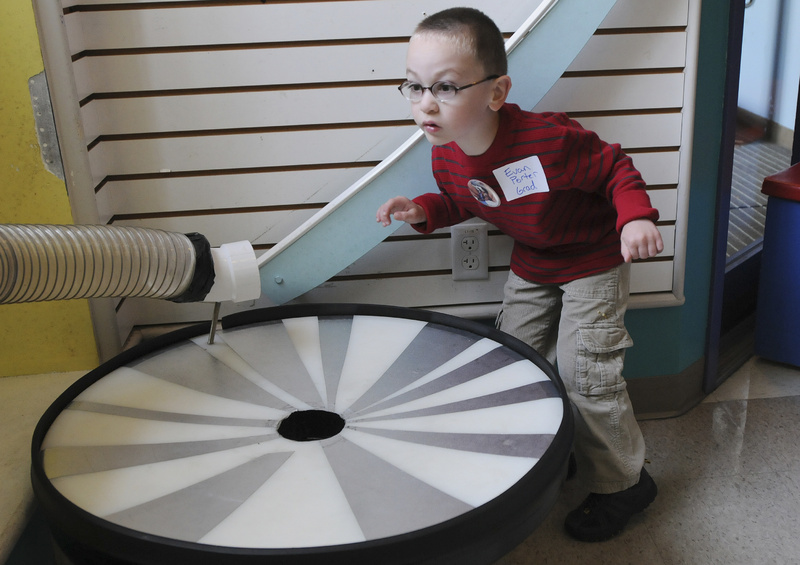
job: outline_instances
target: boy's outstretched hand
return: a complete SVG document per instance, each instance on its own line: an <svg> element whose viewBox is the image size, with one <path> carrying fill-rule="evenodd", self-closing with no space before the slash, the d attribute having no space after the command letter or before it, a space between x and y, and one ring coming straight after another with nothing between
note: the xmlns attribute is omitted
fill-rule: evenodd
<svg viewBox="0 0 800 565"><path fill-rule="evenodd" d="M646 259L654 256L663 251L664 247L660 233L654 223L648 219L638 219L625 224L621 232L621 250L624 260L629 263L635 259Z"/></svg>
<svg viewBox="0 0 800 565"><path fill-rule="evenodd" d="M392 216L399 221L403 221L410 224L417 224L426 222L427 218L423 208L406 197L396 197L389 200L378 209L377 214L377 221L385 227L390 225L392 221Z"/></svg>

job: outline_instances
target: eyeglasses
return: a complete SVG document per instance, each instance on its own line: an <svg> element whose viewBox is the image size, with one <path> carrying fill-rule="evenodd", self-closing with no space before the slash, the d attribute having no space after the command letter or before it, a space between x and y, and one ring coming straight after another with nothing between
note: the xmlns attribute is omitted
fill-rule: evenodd
<svg viewBox="0 0 800 565"><path fill-rule="evenodd" d="M458 86L448 81L438 81L427 87L415 82L406 81L397 88L403 96L410 101L416 102L422 99L425 90L429 90L435 99L440 102L446 102L453 99L458 92L487 81L499 78L501 75L491 75L481 80L462 86Z"/></svg>

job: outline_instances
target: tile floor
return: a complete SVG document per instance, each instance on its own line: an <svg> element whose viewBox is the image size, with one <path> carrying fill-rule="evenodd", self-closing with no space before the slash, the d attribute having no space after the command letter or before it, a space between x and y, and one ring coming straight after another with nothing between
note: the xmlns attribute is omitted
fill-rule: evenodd
<svg viewBox="0 0 800 565"><path fill-rule="evenodd" d="M724 565L800 564L800 407L800 370L753 358L702 403L681 417L641 422L648 451L647 468L659 486L659 496L643 514L633 518L628 527L620 536L604 543L586 544L571 540L562 530L563 516L581 501L585 494L574 481L567 482L560 498L544 524L524 542L495 565L547 564Z"/></svg>
<svg viewBox="0 0 800 565"><path fill-rule="evenodd" d="M550 516L534 534L494 565L551 564L675 565L738 564L800 564L800 461L800 370L753 358L702 403L681 417L641 422L648 450L648 469L660 487L659 496L647 511L633 519L624 533L611 541L598 544L585 544L571 540L562 531L563 516L586 495L575 481L568 482ZM25 386L40 385L29 407L18 401L16 410L29 420L32 413L37 421L47 404L42 405L57 389L75 379L74 373L47 377L30 377L33 382L11 384L0 378L3 400L18 398ZM6 565L49 565L52 561L42 546L46 537L40 517L33 511L33 520L6 561ZM0 509L6 527L26 503L11 496ZM28 458L28 433L20 447L2 449L7 456ZM14 480L27 481L27 461L23 470L14 471ZM13 482L3 496L19 491L22 485ZM10 420L3 412L3 430Z"/></svg>

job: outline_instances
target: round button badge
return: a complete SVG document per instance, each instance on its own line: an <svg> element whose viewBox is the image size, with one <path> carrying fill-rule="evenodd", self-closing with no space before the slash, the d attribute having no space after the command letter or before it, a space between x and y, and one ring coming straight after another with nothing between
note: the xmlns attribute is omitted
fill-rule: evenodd
<svg viewBox="0 0 800 565"><path fill-rule="evenodd" d="M476 179L471 179L468 183L468 188L473 197L480 203L493 208L499 206L501 201L499 196L495 190L485 183Z"/></svg>

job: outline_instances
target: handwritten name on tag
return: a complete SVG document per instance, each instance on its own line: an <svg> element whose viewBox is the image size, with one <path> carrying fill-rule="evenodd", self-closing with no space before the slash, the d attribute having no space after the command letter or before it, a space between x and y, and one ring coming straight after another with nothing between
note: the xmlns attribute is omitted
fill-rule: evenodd
<svg viewBox="0 0 800 565"><path fill-rule="evenodd" d="M541 162L537 156L533 156L501 167L492 172L498 181L508 201L512 201L531 194L549 192L549 186Z"/></svg>

